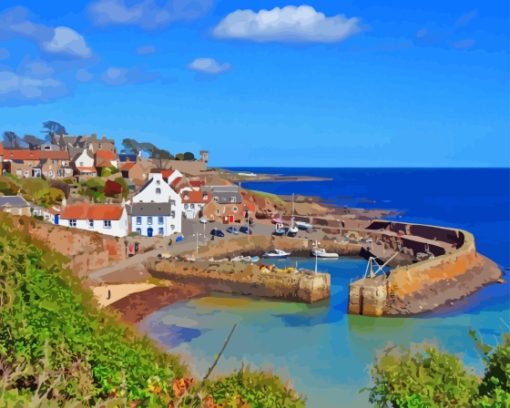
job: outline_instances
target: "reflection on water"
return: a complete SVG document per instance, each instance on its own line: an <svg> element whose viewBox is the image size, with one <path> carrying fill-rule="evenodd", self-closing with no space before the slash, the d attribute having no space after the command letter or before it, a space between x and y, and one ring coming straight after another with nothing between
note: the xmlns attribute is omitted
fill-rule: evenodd
<svg viewBox="0 0 510 408"><path fill-rule="evenodd" d="M463 309L457 308L443 311L439 314L423 316L418 318L373 318L346 315L348 283L363 274L366 265L364 260L354 259L320 261L319 269L332 274L332 296L330 301L312 305L220 295L211 296L171 305L146 318L141 324L142 329L169 349L192 357L192 365L197 374L204 374L218 351L233 324L238 323L238 328L217 368L217 373L225 373L240 366L242 362L258 368L269 369L291 381L294 386L308 397L308 407L339 407L338 401L342 401L342 406L367 407L367 395L357 393L369 382L369 369L376 351L391 343L404 346L423 341L434 343L462 356L467 363L480 369L480 359L467 331L471 328L478 330L487 342L494 342L496 337L505 330L510 322L510 302L508 298L509 285L491 285L472 297L476 302L463 301ZM313 268L313 259L299 259L299 267ZM295 260L281 262L294 265Z"/></svg>

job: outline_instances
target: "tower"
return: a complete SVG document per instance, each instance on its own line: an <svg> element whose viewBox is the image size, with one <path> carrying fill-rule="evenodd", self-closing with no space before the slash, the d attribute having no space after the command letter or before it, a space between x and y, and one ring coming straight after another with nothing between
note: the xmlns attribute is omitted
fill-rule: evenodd
<svg viewBox="0 0 510 408"><path fill-rule="evenodd" d="M200 153L201 161L207 164L208 162L208 151L206 150L201 150Z"/></svg>

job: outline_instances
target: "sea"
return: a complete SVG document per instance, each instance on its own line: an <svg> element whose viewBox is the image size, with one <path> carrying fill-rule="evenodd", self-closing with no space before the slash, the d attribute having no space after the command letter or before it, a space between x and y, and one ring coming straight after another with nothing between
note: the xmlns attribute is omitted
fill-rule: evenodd
<svg viewBox="0 0 510 408"><path fill-rule="evenodd" d="M391 219L463 228L474 234L479 252L494 260L504 271L506 283L490 285L451 306L421 316L401 318L374 318L347 315L348 284L365 273L366 261L358 258L319 261L319 270L331 273L332 293L330 300L311 305L215 294L203 298L180 302L166 307L146 317L140 324L140 328L170 351L181 354L197 376L203 375L214 359L234 323L239 324L215 371L216 375L225 374L243 365L272 372L279 375L307 398L307 406L315 408L352 407L369 407L368 393L362 389L370 386L370 370L375 358L388 347L420 347L431 344L457 355L475 372L482 373L482 361L469 332L472 328L489 344L497 344L502 333L510 332L510 195L510 169L374 169L312 168L231 168L232 171L327 178L327 181L269 182L242 182L244 188L288 195L292 193L319 197L327 203L343 206L396 210ZM293 258L279 261L283 266L298 263L300 267L313 268L315 262L309 258Z"/></svg>

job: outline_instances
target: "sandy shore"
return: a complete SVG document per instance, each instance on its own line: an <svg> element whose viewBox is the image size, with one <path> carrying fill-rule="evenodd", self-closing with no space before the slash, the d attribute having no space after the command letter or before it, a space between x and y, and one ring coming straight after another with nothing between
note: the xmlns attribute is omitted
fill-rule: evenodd
<svg viewBox="0 0 510 408"><path fill-rule="evenodd" d="M156 286L144 291L133 292L127 296L109 305L109 307L119 312L123 321L130 323L137 323L150 314L159 310L164 307L179 301L193 298L205 295L205 290L196 285L173 283L169 286Z"/></svg>
<svg viewBox="0 0 510 408"><path fill-rule="evenodd" d="M146 291L155 287L156 285L148 283L125 283L127 284L105 285L98 286L91 288L101 307L104 307L116 302L134 293L142 292ZM108 299L108 292L110 292L110 296Z"/></svg>

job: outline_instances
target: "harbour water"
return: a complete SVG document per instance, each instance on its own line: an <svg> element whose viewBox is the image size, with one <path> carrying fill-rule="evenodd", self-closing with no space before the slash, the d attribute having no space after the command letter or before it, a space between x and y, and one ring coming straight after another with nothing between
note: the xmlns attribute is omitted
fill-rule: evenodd
<svg viewBox="0 0 510 408"><path fill-rule="evenodd" d="M501 333L510 331L510 287L508 283L491 285L451 307L424 316L409 318L373 318L346 315L348 283L364 273L365 261L353 258L319 261L319 269L332 275L332 295L329 301L310 305L217 295L170 305L149 316L140 324L141 328L171 351L189 356L189 363L198 375L204 373L221 346L231 326L238 322L239 327L217 368L218 373L225 373L239 367L243 363L259 368L269 369L292 382L296 389L307 396L309 407L369 407L366 393L358 392L370 382L369 368L377 352L389 344L406 346L423 342L433 343L458 355L476 370L481 370L481 360L467 331L475 328L488 343L496 342ZM509 170L427 170L275 169L242 169L256 172L334 177L334 181L297 183L245 183L244 187L284 194L295 193L320 196L335 203L374 208L392 208L406 211L401 219L461 227L474 232L480 250L504 267L509 266ZM313 268L313 258L281 260L293 264L297 261L300 267Z"/></svg>

